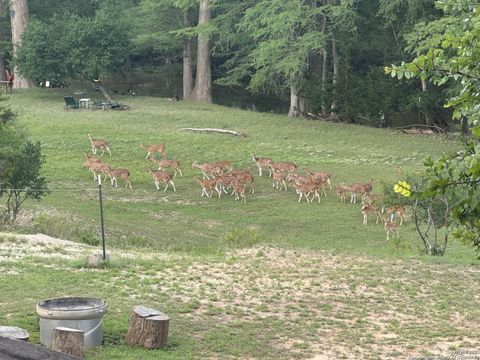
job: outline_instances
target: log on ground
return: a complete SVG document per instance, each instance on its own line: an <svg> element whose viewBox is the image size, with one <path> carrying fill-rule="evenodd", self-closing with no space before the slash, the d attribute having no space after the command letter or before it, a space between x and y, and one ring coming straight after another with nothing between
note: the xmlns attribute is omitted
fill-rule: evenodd
<svg viewBox="0 0 480 360"><path fill-rule="evenodd" d="M210 128L181 128L180 131L187 131L198 132L215 133L228 134L237 136L246 137L247 135L243 133L231 130L224 129Z"/></svg>

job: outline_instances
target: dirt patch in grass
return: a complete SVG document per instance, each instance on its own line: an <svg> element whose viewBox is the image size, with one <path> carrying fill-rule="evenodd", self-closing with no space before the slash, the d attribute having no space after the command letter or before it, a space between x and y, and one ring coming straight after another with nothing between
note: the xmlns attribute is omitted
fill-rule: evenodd
<svg viewBox="0 0 480 360"><path fill-rule="evenodd" d="M336 256L323 252L294 251L275 248L259 247L232 252L220 263L196 263L186 268L179 266L164 270L161 274L142 276L142 281L147 281L153 294L158 291L170 294L173 301L180 304L195 304L185 316L213 318L218 324L241 320L251 322L265 323L279 339L271 341L273 347L279 348L287 354L318 357L357 359L362 358L403 358L431 351L437 353L462 344L479 344L480 324L472 319L478 319L478 312L472 304L456 302L454 293L461 291L477 304L480 304L474 284L480 274L480 270L426 264L417 261L391 262L355 257ZM452 288L452 282L456 283L456 289Z"/></svg>
<svg viewBox="0 0 480 360"><path fill-rule="evenodd" d="M283 354L285 358L340 359L403 359L430 353L439 354L454 350L473 351L480 346L480 297L478 286L479 268L441 264L431 264L415 260L391 261L374 259L358 256L335 255L319 251L291 250L269 247L254 247L229 252L223 260L175 261L175 255L160 253L143 254L121 252L121 256L133 259L158 259L162 267L135 265L118 271L109 279L108 286L128 294L128 300L154 303L167 301L174 316L203 324L226 328L243 323L253 327L265 345L271 347L271 354ZM15 263L27 256L77 258L91 251L91 247L38 234L25 236L4 235L0 244L0 260ZM0 267L2 273L9 267L12 275L21 274L22 268L15 264ZM246 353L245 359L256 355Z"/></svg>

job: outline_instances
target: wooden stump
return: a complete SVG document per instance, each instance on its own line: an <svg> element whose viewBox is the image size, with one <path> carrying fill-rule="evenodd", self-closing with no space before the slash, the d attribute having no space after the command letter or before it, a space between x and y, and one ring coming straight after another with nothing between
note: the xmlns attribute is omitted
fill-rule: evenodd
<svg viewBox="0 0 480 360"><path fill-rule="evenodd" d="M84 355L84 331L65 327L55 327L53 333L52 350L53 350L77 357L83 359Z"/></svg>
<svg viewBox="0 0 480 360"><path fill-rule="evenodd" d="M13 339L25 341L28 341L29 337L29 332L21 328L13 326L0 326L0 336L1 336Z"/></svg>
<svg viewBox="0 0 480 360"><path fill-rule="evenodd" d="M165 314L153 309L143 306L134 306L132 309L131 318L125 340L128 345L139 345L149 349L156 349L164 346L167 340L169 324L170 318Z"/></svg>

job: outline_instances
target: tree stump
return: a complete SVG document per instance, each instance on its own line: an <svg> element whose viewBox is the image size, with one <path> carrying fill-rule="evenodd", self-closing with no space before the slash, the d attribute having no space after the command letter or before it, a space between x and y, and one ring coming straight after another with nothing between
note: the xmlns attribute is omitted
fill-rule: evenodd
<svg viewBox="0 0 480 360"><path fill-rule="evenodd" d="M66 327L55 327L53 333L52 350L53 350L77 357L83 359L84 355L84 331L82 330L74 329Z"/></svg>
<svg viewBox="0 0 480 360"><path fill-rule="evenodd" d="M1 336L13 339L25 341L28 341L29 337L29 332L24 329L18 327L12 326L0 326L0 336Z"/></svg>
<svg viewBox="0 0 480 360"><path fill-rule="evenodd" d="M143 306L134 306L132 309L131 318L125 340L128 345L140 345L147 349L155 349L163 347L167 340L169 324L170 318L165 314L153 309Z"/></svg>

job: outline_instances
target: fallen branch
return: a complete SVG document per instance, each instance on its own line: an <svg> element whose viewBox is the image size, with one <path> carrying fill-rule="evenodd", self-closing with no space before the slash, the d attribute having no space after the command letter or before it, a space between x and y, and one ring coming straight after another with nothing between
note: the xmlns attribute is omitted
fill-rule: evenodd
<svg viewBox="0 0 480 360"><path fill-rule="evenodd" d="M198 132L217 133L228 134L237 136L246 137L246 134L231 130L212 128L181 128L180 131L189 131Z"/></svg>

